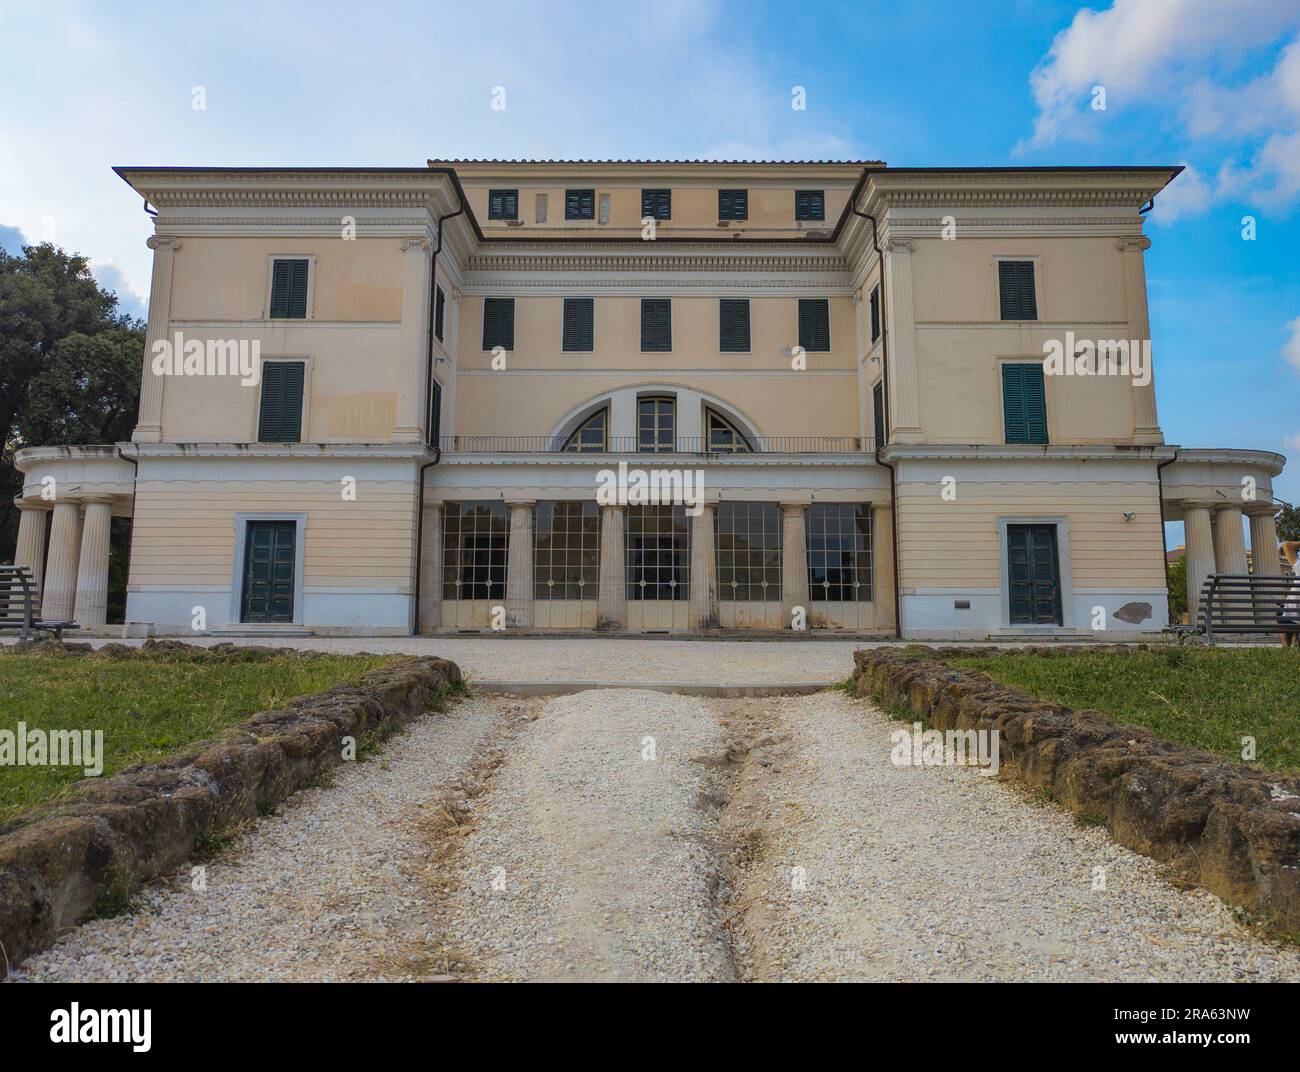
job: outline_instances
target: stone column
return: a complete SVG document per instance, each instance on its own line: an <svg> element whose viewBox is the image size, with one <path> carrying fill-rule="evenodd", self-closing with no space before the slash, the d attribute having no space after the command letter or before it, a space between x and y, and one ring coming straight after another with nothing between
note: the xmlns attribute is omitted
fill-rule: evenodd
<svg viewBox="0 0 1300 1072"><path fill-rule="evenodd" d="M109 566L109 554L111 523L111 505L108 499L93 499L86 502L81 539L75 603L75 620L85 628L102 627L106 622L106 612Z"/></svg>
<svg viewBox="0 0 1300 1072"><path fill-rule="evenodd" d="M423 522L420 560L418 564L419 620L416 624L418 634L431 634L441 625L442 577L442 503L425 501L423 508Z"/></svg>
<svg viewBox="0 0 1300 1072"><path fill-rule="evenodd" d="M401 242L404 258L404 270L396 416L391 440L405 442L421 442L423 435L421 427L425 405L424 383L428 360L428 320L430 244L426 238L405 238Z"/></svg>
<svg viewBox="0 0 1300 1072"><path fill-rule="evenodd" d="M875 629L892 632L895 627L895 600L894 596L892 503L873 503L871 514L872 557L871 555L873 598L875 609Z"/></svg>
<svg viewBox="0 0 1300 1072"><path fill-rule="evenodd" d="M604 631L620 631L627 629L627 609L625 563L625 526L626 508L621 505L604 505L601 509L601 521L597 628Z"/></svg>
<svg viewBox="0 0 1300 1072"><path fill-rule="evenodd" d="M1184 509L1185 542L1186 548L1186 579L1189 614L1189 624L1195 625L1199 614L1201 589L1205 580L1215 572L1215 554L1209 508L1204 506L1189 506Z"/></svg>
<svg viewBox="0 0 1300 1072"><path fill-rule="evenodd" d="M1242 511L1241 507L1219 507L1215 514L1215 524L1214 539L1216 572L1226 574L1243 575L1248 573L1242 522Z"/></svg>
<svg viewBox="0 0 1300 1072"><path fill-rule="evenodd" d="M918 377L915 334L915 315L911 258L913 243L909 238L890 238L888 242L885 270L885 299L888 305L882 311L889 342L889 383L891 398L888 403L892 426L890 433L891 440L907 443L920 442L923 437L920 425Z"/></svg>
<svg viewBox="0 0 1300 1072"><path fill-rule="evenodd" d="M1271 504L1265 507L1255 507L1249 511L1250 540L1254 574L1262 576L1281 576L1281 567L1274 511L1278 508Z"/></svg>
<svg viewBox="0 0 1300 1072"><path fill-rule="evenodd" d="M782 548L782 611L784 619L780 627L784 629L791 628L793 608L801 606L804 610L805 629L811 612L809 597L806 538L806 519L807 503L781 503L783 529Z"/></svg>
<svg viewBox="0 0 1300 1072"><path fill-rule="evenodd" d="M164 377L154 373L152 366L154 343L167 337L169 328L174 254L181 246L180 239L155 235L147 240L147 246L155 252L148 310L138 421L132 436L133 441L154 443L162 441L161 417Z"/></svg>
<svg viewBox="0 0 1300 1072"><path fill-rule="evenodd" d="M43 581L45 527L48 509L25 503L19 503L20 521L14 560L15 565L27 567L32 573L38 611L40 606L40 597Z"/></svg>
<svg viewBox="0 0 1300 1072"><path fill-rule="evenodd" d="M1151 246L1150 239L1140 236L1120 238L1116 243L1122 254L1129 339L1147 347L1147 356L1150 357L1150 332L1143 252ZM1141 444L1163 444L1163 436L1157 420L1154 373L1151 369L1151 378L1144 386L1133 385L1134 433L1135 442Z"/></svg>
<svg viewBox="0 0 1300 1072"><path fill-rule="evenodd" d="M1252 571L1256 576L1267 577L1281 576L1281 569L1274 512L1276 506L1269 504L1247 508L1250 532ZM1257 622L1264 624L1275 619L1277 608L1276 597L1255 599L1255 617Z"/></svg>
<svg viewBox="0 0 1300 1072"><path fill-rule="evenodd" d="M717 577L715 547L715 504L703 504L700 515L691 518L691 541L689 585L688 627L692 629L707 629L719 626L717 600Z"/></svg>
<svg viewBox="0 0 1300 1072"><path fill-rule="evenodd" d="M78 571L78 546L79 504L74 501L60 501L54 506L48 565L42 601L42 618L52 621L73 621Z"/></svg>
<svg viewBox="0 0 1300 1072"><path fill-rule="evenodd" d="M531 626L534 595L533 570L533 501L508 502L510 521L508 543L506 618L508 628L526 629Z"/></svg>

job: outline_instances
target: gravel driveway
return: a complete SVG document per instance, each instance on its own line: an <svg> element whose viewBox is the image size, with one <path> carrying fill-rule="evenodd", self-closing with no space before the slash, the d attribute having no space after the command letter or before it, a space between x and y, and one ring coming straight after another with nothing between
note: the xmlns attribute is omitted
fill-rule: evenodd
<svg viewBox="0 0 1300 1072"><path fill-rule="evenodd" d="M965 768L897 768L888 760L894 724L868 703L835 691L803 696L718 700L612 688L541 700L498 696L473 699L418 722L368 763L341 769L334 786L304 791L278 816L262 820L207 866L207 891L190 890L188 872L143 896L133 914L85 925L14 971L13 979L494 979L1300 980L1300 951L1263 941L1214 896L1165 882L1158 866L1018 789Z"/></svg>

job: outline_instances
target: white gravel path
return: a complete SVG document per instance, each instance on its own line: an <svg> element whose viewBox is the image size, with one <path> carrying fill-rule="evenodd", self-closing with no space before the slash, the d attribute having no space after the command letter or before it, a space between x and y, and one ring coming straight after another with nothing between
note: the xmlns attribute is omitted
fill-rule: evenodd
<svg viewBox="0 0 1300 1072"><path fill-rule="evenodd" d="M890 732L910 724L890 721L872 705L835 692L777 699L726 702L732 717L748 711L783 741L767 749L768 767L752 767L726 819L738 829L763 829L765 850L739 891L753 975L784 980L1095 980L1099 981L1300 980L1300 949L1274 946L1236 922L1230 908L1207 891L1179 889L1162 878L1158 864L1114 843L1103 828L1082 828L1063 810L969 768L895 767L890 761ZM792 868L806 871L806 890L793 890ZM1093 889L1101 873L1106 889Z"/></svg>
<svg viewBox="0 0 1300 1072"><path fill-rule="evenodd" d="M463 877L452 908L451 940L479 979L636 981L645 980L726 980L734 977L716 900L717 865L705 842L716 822L707 798L721 780L716 773L724 750L723 735L708 704L700 699L628 690L600 690L557 698L548 702L497 773L473 832L457 857Z"/></svg>
<svg viewBox="0 0 1300 1072"><path fill-rule="evenodd" d="M893 723L869 703L838 693L719 701L616 688L543 700L476 698L420 720L366 764L341 768L332 787L305 791L207 865L207 891L190 890L186 871L173 886L145 893L133 914L85 925L14 971L15 980L428 979L453 975L470 979L723 980L1300 980L1300 950L1267 943L1212 894L1167 883L1157 865L1011 785L959 768L895 768L889 760ZM794 889L794 868L802 868L806 888Z"/></svg>
<svg viewBox="0 0 1300 1072"><path fill-rule="evenodd" d="M176 637L186 643L210 646L218 643L295 648L339 653L412 654L443 657L455 661L469 680L520 683L566 682L631 684L776 685L805 683L830 684L846 679L853 669L853 651L868 645L854 640L684 640L664 639L501 637L260 637ZM111 643L143 643L139 641L88 640L96 646Z"/></svg>
<svg viewBox="0 0 1300 1072"><path fill-rule="evenodd" d="M206 892L193 891L187 869L171 885L142 893L132 914L85 924L45 952L28 959L10 976L15 981L191 981L411 979L440 973L440 966L426 962L434 927L424 870L428 861L428 841L420 827L446 787L499 722L502 704L473 699L456 705L446 715L429 714L386 742L382 752L367 761L336 768L333 786L301 791L276 816L264 818L206 866Z"/></svg>

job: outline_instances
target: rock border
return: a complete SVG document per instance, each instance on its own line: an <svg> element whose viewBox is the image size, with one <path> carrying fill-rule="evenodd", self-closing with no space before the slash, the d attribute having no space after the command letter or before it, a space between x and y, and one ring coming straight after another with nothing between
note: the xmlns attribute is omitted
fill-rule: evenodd
<svg viewBox="0 0 1300 1072"><path fill-rule="evenodd" d="M1177 876L1210 890L1228 902L1259 912L1290 932L1300 934L1300 779L1275 776L1162 738L1146 728L1117 723L1105 713L1044 702L1016 688L998 683L977 670L948 665L946 658L1004 653L1043 654L1037 650L914 646L910 649L867 649L854 653L853 681L859 696L907 706L917 719L939 730L999 730L1001 772L1033 788L1050 789L1053 800L1079 814L1102 819L1116 841L1169 866Z"/></svg>
<svg viewBox="0 0 1300 1072"><path fill-rule="evenodd" d="M126 899L139 887L190 860L201 838L232 829L288 798L307 782L342 763L342 738L391 729L422 714L439 695L464 687L458 665L436 657L401 657L392 665L369 671L358 681L290 701L283 709L256 713L216 740L198 742L161 762L129 768L108 777L78 781L75 795L36 810L34 819L0 832L0 980L23 958L52 945L60 933L84 921L106 897ZM202 652L227 661L258 661L286 654L310 659L322 655L288 648L242 648L229 643L206 649L173 641L147 642L141 649L111 644L92 652L91 645L39 641L16 647L20 653L65 654L70 657L145 658L168 651Z"/></svg>

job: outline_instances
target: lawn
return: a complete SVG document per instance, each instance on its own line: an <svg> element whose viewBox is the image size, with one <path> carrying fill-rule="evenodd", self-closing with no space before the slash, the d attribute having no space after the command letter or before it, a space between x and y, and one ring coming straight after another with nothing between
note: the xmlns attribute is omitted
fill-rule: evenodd
<svg viewBox="0 0 1300 1072"><path fill-rule="evenodd" d="M1020 688L1044 700L1102 711L1120 722L1144 726L1166 738L1242 762L1243 736L1255 737L1256 758L1251 765L1279 774L1300 775L1300 652L1275 649L1206 649L1172 647L1168 649L1121 654L1098 651L1044 656L1013 654L951 659L951 663L980 670L997 681Z"/></svg>
<svg viewBox="0 0 1300 1072"><path fill-rule="evenodd" d="M281 654L264 658L173 652L123 659L61 655L16 655L0 650L0 730L17 731L19 721L31 730L103 730L103 776L137 763L155 761L195 741L212 738L256 712L279 707L289 699L350 681L392 660L377 656L324 656L309 658ZM54 799L84 775L82 767L0 765L0 825L36 804Z"/></svg>

